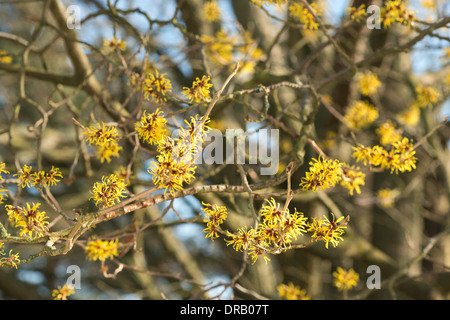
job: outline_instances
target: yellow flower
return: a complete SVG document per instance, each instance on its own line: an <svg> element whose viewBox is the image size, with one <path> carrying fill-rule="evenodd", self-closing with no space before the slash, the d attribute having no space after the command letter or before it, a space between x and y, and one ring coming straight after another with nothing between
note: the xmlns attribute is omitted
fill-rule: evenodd
<svg viewBox="0 0 450 320"><path fill-rule="evenodd" d="M96 152L97 158L101 160L102 164L105 160L110 163L110 157L119 157L119 152L122 148L118 145L118 139L119 135L116 128L112 126L107 126L103 123L97 123L97 128L93 127L86 128L82 133L86 136L85 138L89 144L94 144L96 148Z"/></svg>
<svg viewBox="0 0 450 320"><path fill-rule="evenodd" d="M395 203L395 199L399 194L400 193L396 190L390 189L379 189L377 193L377 199L380 204L384 207L388 208L393 207Z"/></svg>
<svg viewBox="0 0 450 320"><path fill-rule="evenodd" d="M66 284L61 287L62 286L58 286L58 288L53 290L52 293L53 300L67 300L67 297L75 293L75 291L73 287Z"/></svg>
<svg viewBox="0 0 450 320"><path fill-rule="evenodd" d="M310 300L310 296L306 294L306 290L302 289L298 286L296 286L291 282L289 282L288 285L284 284L281 284L277 286L277 290L280 297L286 300Z"/></svg>
<svg viewBox="0 0 450 320"><path fill-rule="evenodd" d="M189 87L184 87L182 93L188 98L190 102L197 102L206 101L210 99L210 89L212 86L212 84L208 82L210 81L210 77L203 76L202 79L196 78L196 79L193 83L192 87L188 88Z"/></svg>
<svg viewBox="0 0 450 320"><path fill-rule="evenodd" d="M324 190L330 187L334 187L341 179L342 170L341 169L342 164L337 160L325 159L319 156L318 160L314 158L310 163L310 168L305 177L302 178L300 185L304 191L315 191Z"/></svg>
<svg viewBox="0 0 450 320"><path fill-rule="evenodd" d="M417 20L413 12L406 9L406 1L402 0L391 0L385 2L383 7L381 11L381 19L385 28L389 28L395 22L408 25L409 26L415 21Z"/></svg>
<svg viewBox="0 0 450 320"><path fill-rule="evenodd" d="M400 129L396 129L394 124L392 121L388 120L382 124L377 128L375 132L380 138L380 143L385 146L393 143L401 139L402 138L401 131Z"/></svg>
<svg viewBox="0 0 450 320"><path fill-rule="evenodd" d="M395 173L407 171L411 171L416 168L416 157L414 156L415 152L411 143L408 138L404 137L392 143L391 151L388 151L382 147L377 145L370 147L366 147L360 144L358 147L353 147L354 152L352 158L356 158L357 162L363 162L366 166L369 162L370 165L379 166L386 169L390 169L392 174L395 170Z"/></svg>
<svg viewBox="0 0 450 320"><path fill-rule="evenodd" d="M365 6L365 4L363 4L358 7L359 8L351 7L346 9L350 11L351 17L350 15L351 20L353 20L359 23L360 21L361 23L362 18L366 16L367 14Z"/></svg>
<svg viewBox="0 0 450 320"><path fill-rule="evenodd" d="M359 281L359 274L354 271L353 269L345 270L343 268L339 267L337 269L333 274L334 279L333 283L336 288L340 291L346 291L356 287Z"/></svg>
<svg viewBox="0 0 450 320"><path fill-rule="evenodd" d="M232 62L233 54L233 47L235 43L235 39L231 38L227 34L224 30L219 30L214 36L206 35L201 35L200 39L204 45L206 54L209 59L215 64L219 66L224 66L228 65Z"/></svg>
<svg viewBox="0 0 450 320"><path fill-rule="evenodd" d="M359 78L359 89L362 94L368 96L374 94L381 85L381 83L378 78L377 75L369 71L368 72L361 74Z"/></svg>
<svg viewBox="0 0 450 320"><path fill-rule="evenodd" d="M279 6L287 2L287 0L250 0L254 3L260 6L264 5L268 5L275 4Z"/></svg>
<svg viewBox="0 0 450 320"><path fill-rule="evenodd" d="M147 114L145 110L139 122L135 123L135 128L138 133L139 137L144 141L150 144L160 144L163 140L166 133L166 125L167 121L164 117L162 111L158 109L153 113Z"/></svg>
<svg viewBox="0 0 450 320"><path fill-rule="evenodd" d="M2 174L2 173L9 174L9 171L5 170L6 163L0 162L0 182L3 182L4 180ZM9 191L3 187L4 186L0 184L0 204L3 203L7 196L4 192L5 192ZM0 242L0 246L1 248L1 244Z"/></svg>
<svg viewBox="0 0 450 320"><path fill-rule="evenodd" d="M314 12L315 16L308 9L301 4L296 2L292 2L289 6L288 11L289 9L289 15L294 18L298 20L303 24L305 29L314 30L318 29L319 24L315 17L321 17L323 11L316 2L311 3L310 5Z"/></svg>
<svg viewBox="0 0 450 320"><path fill-rule="evenodd" d="M117 36L113 35L111 40L104 40L103 45L103 53L105 54L109 54L116 51L118 49L122 51L125 51L126 49L127 43L121 39L116 39L116 37Z"/></svg>
<svg viewBox="0 0 450 320"><path fill-rule="evenodd" d="M30 166L24 165L18 172L17 174L14 174L15 177L16 175L19 181L20 181L19 184L22 188L26 187L30 187L33 183L33 180L31 171L32 167Z"/></svg>
<svg viewBox="0 0 450 320"><path fill-rule="evenodd" d="M346 164L343 164L342 175L342 179L340 182L341 186L342 186L348 189L350 195L354 195L353 194L355 190L359 195L361 192L360 187L361 185L365 185L365 174L357 168L347 166Z"/></svg>
<svg viewBox="0 0 450 320"><path fill-rule="evenodd" d="M251 227L248 231L246 226L244 226L239 229L237 233L232 234L228 232L227 236L231 238L231 240L226 240L227 245L232 245L235 250L238 251L242 251L247 249L251 246L253 245L253 238L254 238L256 234L256 230L252 228Z"/></svg>
<svg viewBox="0 0 450 320"><path fill-rule="evenodd" d="M87 243L85 250L88 260L94 261L98 260L103 262L107 259L112 259L116 256L118 256L118 243L119 245L118 239L108 241L104 240L96 239L97 240L92 240Z"/></svg>
<svg viewBox="0 0 450 320"><path fill-rule="evenodd" d="M152 100L157 103L160 104L166 100L166 95L172 91L172 85L170 81L166 78L166 74L159 74L158 70L155 70L155 73L147 72L143 87L145 99L149 101Z"/></svg>
<svg viewBox="0 0 450 320"><path fill-rule="evenodd" d="M112 175L102 177L102 181L95 183L91 192L92 196L93 197L89 198L94 200L97 206L100 202L104 207L109 207L114 205L116 203L120 202L120 198L126 197L125 188L126 184L124 180L119 178L116 174L110 174Z"/></svg>
<svg viewBox="0 0 450 320"><path fill-rule="evenodd" d="M9 53L5 50L0 49L0 63L9 64L12 62L12 56L8 54Z"/></svg>
<svg viewBox="0 0 450 320"><path fill-rule="evenodd" d="M0 258L0 267L6 267L11 268L13 267L17 269L17 263L19 263L20 262L19 253L12 254L12 249L11 249L7 257L4 257Z"/></svg>
<svg viewBox="0 0 450 320"><path fill-rule="evenodd" d="M183 189L183 183L189 184L195 173L196 166L192 166L204 139L204 137L210 128L207 126L209 118L203 124L203 118L199 118L197 114L195 117L191 117L190 123L186 119L187 128L181 128L178 135L175 139L169 138L164 139L158 146L158 151L161 153L155 157L157 161L152 161L152 166L148 168L148 172L153 175L152 180L156 184L161 188L165 188L165 191L169 190L171 194Z"/></svg>
<svg viewBox="0 0 450 320"><path fill-rule="evenodd" d="M28 202L25 208L9 205L5 206L9 220L14 227L21 228L20 234L21 236L28 235L32 239L43 236L48 230L47 226L49 222L45 220L48 219L45 212L39 210L40 203L33 204L31 207Z"/></svg>
<svg viewBox="0 0 450 320"><path fill-rule="evenodd" d="M333 217L333 221L331 221L325 216L322 218L318 218L314 217L312 222L308 223L307 228L308 226L307 232L313 231L311 238L312 241L325 241L325 246L328 250L328 244L331 243L335 248L338 244L340 239L343 241L342 235L347 224L349 220L346 220L340 225L337 224L345 218L343 216L336 221L334 221L334 214Z"/></svg>
<svg viewBox="0 0 450 320"><path fill-rule="evenodd" d="M416 103L413 103L412 105L403 111L398 115L398 121L402 124L406 126L413 127L418 124L418 123L420 119L420 110Z"/></svg>
<svg viewBox="0 0 450 320"><path fill-rule="evenodd" d="M379 114L377 108L366 102L362 101L354 101L350 107L346 112L344 118L348 126L352 130L359 131L360 129L365 128L371 125L374 121L378 119Z"/></svg>
<svg viewBox="0 0 450 320"><path fill-rule="evenodd" d="M440 93L435 89L429 86L418 85L416 88L417 100L418 106L422 108L425 107L431 107L433 103L434 104L438 102L440 98Z"/></svg>
<svg viewBox="0 0 450 320"><path fill-rule="evenodd" d="M421 6L427 9L431 10L435 10L436 8L436 4L435 0L422 0L420 3Z"/></svg>
<svg viewBox="0 0 450 320"><path fill-rule="evenodd" d="M220 19L221 13L216 1L213 0L213 1L206 2L203 7L203 11L204 15L207 20L212 22L217 21Z"/></svg>

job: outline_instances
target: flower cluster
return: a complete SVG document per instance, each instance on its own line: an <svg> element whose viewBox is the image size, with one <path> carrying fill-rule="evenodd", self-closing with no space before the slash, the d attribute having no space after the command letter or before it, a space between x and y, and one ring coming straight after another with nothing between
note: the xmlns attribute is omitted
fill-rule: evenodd
<svg viewBox="0 0 450 320"><path fill-rule="evenodd" d="M306 172L306 176L301 179L300 185L304 191L315 191L324 190L328 188L333 187L341 180L342 168L342 164L337 160L326 159L320 156L318 159L313 158L313 160L309 163L310 167L308 172Z"/></svg>
<svg viewBox="0 0 450 320"><path fill-rule="evenodd" d="M208 81L210 81L210 77L203 76L202 79L196 78L196 79L193 83L192 87L188 88L189 87L183 87L183 91L182 93L188 98L190 102L197 102L206 101L210 99L210 89L213 85Z"/></svg>
<svg viewBox="0 0 450 320"><path fill-rule="evenodd" d="M313 12L312 12L307 8L303 5L297 2L292 2L289 6L288 11L289 9L289 15L294 18L298 20L303 24L305 29L316 30L318 29L319 25L318 21L317 21L316 17L321 17L323 11L316 2L311 3L310 6L312 8Z"/></svg>
<svg viewBox="0 0 450 320"><path fill-rule="evenodd" d="M7 174L9 174L9 171L5 170L5 163L0 162L0 204L3 203L7 196L5 192L7 192L7 191L1 183L5 182L4 181L4 177L3 179L2 173Z"/></svg>
<svg viewBox="0 0 450 320"><path fill-rule="evenodd" d="M6 50L0 49L0 63L9 64L12 62L12 57Z"/></svg>
<svg viewBox="0 0 450 320"><path fill-rule="evenodd" d="M213 240L219 237L219 235L222 231L220 225L224 222L227 217L227 208L224 206L213 205L206 203L201 203L206 207L202 208L205 215L203 221L208 224L204 230L203 230L206 234L206 238Z"/></svg>
<svg viewBox="0 0 450 320"><path fill-rule="evenodd" d="M260 6L264 5L268 5L275 4L279 6L287 2L287 0L250 0L254 3Z"/></svg>
<svg viewBox="0 0 450 320"><path fill-rule="evenodd" d="M148 168L148 172L153 175L152 179L154 183L172 194L176 191L183 189L183 183L189 184L194 176L196 167L193 164L204 141L204 137L210 129L207 125L209 119L203 122L203 118L199 118L197 114L195 117L191 117L190 121L185 120L187 128L182 127L175 138L165 136L164 139L160 140L157 147L159 152L156 158L156 161L152 161L152 166Z"/></svg>
<svg viewBox="0 0 450 320"><path fill-rule="evenodd" d="M85 135L85 139L88 141L89 145L94 145L96 149L96 153L97 157L102 163L106 160L108 163L111 161L111 157L119 157L119 151L123 148L120 147L118 142L119 134L116 128L112 126L108 126L103 123L97 123L97 127L92 126L84 129L83 134Z"/></svg>
<svg viewBox="0 0 450 320"><path fill-rule="evenodd" d="M40 187L40 188L53 186L57 184L63 176L58 168L53 167L47 172L41 170L36 172L32 172L32 166L24 165L17 173L13 175L19 180L18 184L23 188L28 187Z"/></svg>
<svg viewBox="0 0 450 320"><path fill-rule="evenodd" d="M351 7L347 8L348 11L350 11L350 19L357 22L357 23L361 22L362 18L368 15L366 9L365 4L363 4L358 7L359 8Z"/></svg>
<svg viewBox="0 0 450 320"><path fill-rule="evenodd" d="M88 260L94 261L98 260L103 262L107 259L112 259L119 254L118 251L118 246L119 244L118 239L107 241L109 240L105 240L96 239L90 240L87 244L85 248L85 252Z"/></svg>
<svg viewBox="0 0 450 320"><path fill-rule="evenodd" d="M215 65L220 66L226 66L232 63L233 55L233 51L236 40L228 35L225 30L220 30L216 32L215 36L205 35L201 35L200 39L204 46L206 55Z"/></svg>
<svg viewBox="0 0 450 320"><path fill-rule="evenodd" d="M380 140L380 143L384 146L386 146L394 143L402 139L401 130L396 128L394 123L390 120L388 120L381 124L375 131L375 133L379 136Z"/></svg>
<svg viewBox="0 0 450 320"><path fill-rule="evenodd" d="M111 40L104 40L103 45L103 53L107 55L112 53L116 51L117 50L125 51L127 46L127 43L121 39L117 39L116 36L113 35Z"/></svg>
<svg viewBox="0 0 450 320"><path fill-rule="evenodd" d="M411 105L398 114L397 118L399 122L403 125L411 127L413 127L418 124L418 123L420 119L420 110L417 104L416 103L412 103Z"/></svg>
<svg viewBox="0 0 450 320"><path fill-rule="evenodd" d="M393 143L391 148L389 151L382 147L383 146L376 145L372 147L366 147L360 144L356 147L352 147L354 151L353 156L357 162L363 162L365 165L378 166L396 173L400 172L411 171L416 168L416 157L414 156L415 152L408 138L404 137L404 138Z"/></svg>
<svg viewBox="0 0 450 320"><path fill-rule="evenodd" d="M349 195L353 195L355 190L359 194L361 193L360 186L365 185L365 174L361 171L359 167L350 166L344 163L343 164L342 169L342 173L340 183L341 186L349 190Z"/></svg>
<svg viewBox="0 0 450 320"><path fill-rule="evenodd" d="M346 270L342 269L344 268L338 267L336 271L334 271L332 275L334 276L333 285L340 291L346 291L356 287L359 281L359 274L354 271L353 269Z"/></svg>
<svg viewBox="0 0 450 320"><path fill-rule="evenodd" d="M126 185L126 181L120 178L115 174L110 174L112 175L102 177L102 181L95 183L91 192L92 196L93 197L89 198L94 200L97 206L101 203L103 207L109 207L113 206L116 202L120 202L120 198L126 197L125 189Z"/></svg>
<svg viewBox="0 0 450 320"><path fill-rule="evenodd" d="M333 221L331 221L325 216L318 218L314 217L311 222L308 223L307 228L307 232L314 232L311 236L312 241L325 241L325 246L328 250L328 244L331 243L335 248L338 244L340 239L342 242L343 240L342 236L349 220L345 219L341 225L337 224L345 218L341 216L338 220L334 221L334 215L333 217Z"/></svg>
<svg viewBox="0 0 450 320"><path fill-rule="evenodd" d="M20 234L21 236L28 235L28 237L32 239L43 236L48 230L48 221L45 220L48 218L45 212L39 210L41 203L33 203L31 207L27 202L26 207L22 207L10 205L6 205L5 208L7 212L8 218L12 226L21 229Z"/></svg>
<svg viewBox="0 0 450 320"><path fill-rule="evenodd" d="M151 100L158 104L160 104L167 100L166 95L172 91L172 85L169 79L165 78L166 74L160 74L157 69L153 72L147 72L143 84L144 98L149 101Z"/></svg>
<svg viewBox="0 0 450 320"><path fill-rule="evenodd" d="M251 228L247 230L246 226L239 229L237 233L232 234L228 233L230 240L226 240L227 245L232 245L236 251L248 250L251 257L254 263L261 255L264 259L269 260L265 253L277 251L281 248L287 248L299 235L303 235L306 231L305 227L307 219L303 215L303 213L295 211L291 214L288 208L284 209L272 198L261 207L260 213L262 219L257 228Z"/></svg>
<svg viewBox="0 0 450 320"><path fill-rule="evenodd" d="M345 114L344 118L348 126L351 130L358 131L363 128L370 126L374 121L378 119L379 116L378 109L369 103L364 101L354 101Z"/></svg>
<svg viewBox="0 0 450 320"><path fill-rule="evenodd" d="M389 189L385 188L377 191L377 200L380 205L386 208L389 208L394 206L396 197L399 195L399 191L394 189Z"/></svg>
<svg viewBox="0 0 450 320"><path fill-rule="evenodd" d="M301 289L299 286L295 286L292 282L289 282L288 285L284 284L283 283L277 286L277 290L280 297L286 300L310 300L310 298L307 294L305 289Z"/></svg>
<svg viewBox="0 0 450 320"><path fill-rule="evenodd" d="M365 174L361 171L359 167L351 166L336 159L332 160L323 158L320 155L318 159L313 158L313 161L311 161L309 170L301 180L300 185L304 191L315 191L325 190L336 185L338 183L344 188L348 189L350 195L353 195L355 190L359 194L361 191L359 187L365 185Z"/></svg>
<svg viewBox="0 0 450 320"><path fill-rule="evenodd" d="M440 98L440 94L437 90L432 87L420 85L416 87L416 93L417 97L416 99L419 107L423 108L424 107L431 107L434 103L438 102Z"/></svg>
<svg viewBox="0 0 450 320"><path fill-rule="evenodd" d="M3 242L0 242L0 266L2 267L6 267L11 268L13 267L17 269L17 263L21 262L20 261L19 254L17 253L12 254L12 248L9 252L7 257L6 254L2 248L3 248Z"/></svg>
<svg viewBox="0 0 450 320"><path fill-rule="evenodd" d="M58 288L53 290L52 293L53 300L67 300L67 297L75 293L75 291L73 287L66 284L62 286L58 286Z"/></svg>
<svg viewBox="0 0 450 320"><path fill-rule="evenodd" d="M385 28L389 28L393 23L397 23L404 24L410 26L416 19L414 13L406 8L407 5L405 0L390 0L385 2L382 8L381 13L381 19Z"/></svg>
<svg viewBox="0 0 450 320"><path fill-rule="evenodd" d="M167 121L164 117L162 111L158 109L154 113L148 114L145 110L139 122L135 123L135 129L141 139L149 144L156 145L162 141L166 135L166 125Z"/></svg>
<svg viewBox="0 0 450 320"><path fill-rule="evenodd" d="M221 12L218 6L217 1L213 0L205 3L203 7L203 11L204 15L207 20L212 22L219 21L221 16Z"/></svg>
<svg viewBox="0 0 450 320"><path fill-rule="evenodd" d="M381 83L378 78L377 75L369 71L364 73L359 76L359 81L358 83L360 92L365 96L369 96L375 93L381 85Z"/></svg>

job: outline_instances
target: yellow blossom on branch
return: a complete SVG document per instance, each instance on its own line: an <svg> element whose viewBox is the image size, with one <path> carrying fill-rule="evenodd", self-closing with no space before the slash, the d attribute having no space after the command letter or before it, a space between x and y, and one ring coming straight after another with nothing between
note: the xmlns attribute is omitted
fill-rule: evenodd
<svg viewBox="0 0 450 320"><path fill-rule="evenodd" d="M146 142L150 144L155 145L159 144L164 138L166 134L166 125L167 121L164 117L162 112L159 108L153 113L148 114L145 110L139 122L135 123L135 129L141 139Z"/></svg>
<svg viewBox="0 0 450 320"><path fill-rule="evenodd" d="M318 30L319 24L316 18L320 18L323 12L319 5L315 2L311 3L310 6L313 12L312 12L306 7L304 5L297 2L292 2L289 6L289 15L294 18L298 20L300 23L304 24L304 29L314 30Z"/></svg>
<svg viewBox="0 0 450 320"><path fill-rule="evenodd" d="M0 259L0 267L17 268L18 263L20 262L19 253L12 253L12 248L9 252L8 256L2 257ZM0 256L5 255L3 252Z"/></svg>
<svg viewBox="0 0 450 320"><path fill-rule="evenodd" d="M212 240L219 237L219 233L222 232L220 225L224 222L227 217L227 208L224 206L219 206L215 204L212 205L207 203L201 203L206 207L201 209L204 211L204 217L203 222L207 223L207 227L203 231L207 234L205 238L209 238Z"/></svg>
<svg viewBox="0 0 450 320"><path fill-rule="evenodd" d="M346 9L350 11L350 16L351 20L353 20L359 23L362 19L363 17L367 16L367 12L366 9L365 4L363 4L358 7L359 8L351 7Z"/></svg>
<svg viewBox="0 0 450 320"><path fill-rule="evenodd" d="M212 0L214 1L209 1L204 4L203 9L203 13L205 17L207 20L212 22L217 21L219 20L221 16L221 12L219 7L218 6L217 1L216 1Z"/></svg>
<svg viewBox="0 0 450 320"><path fill-rule="evenodd" d="M12 56L5 50L0 49L0 63L9 64L12 62Z"/></svg>
<svg viewBox="0 0 450 320"><path fill-rule="evenodd" d="M216 36L204 35L200 36L200 39L204 46L206 55L215 65L220 66L226 66L232 63L233 55L233 51L236 40L228 35L225 30L220 30L214 35Z"/></svg>
<svg viewBox="0 0 450 320"><path fill-rule="evenodd" d="M197 102L206 101L210 99L210 89L213 85L208 81L210 81L210 77L203 76L202 79L196 78L196 79L193 83L192 87L188 88L189 87L184 87L182 93L183 94L188 98L190 102Z"/></svg>
<svg viewBox="0 0 450 320"><path fill-rule="evenodd" d="M92 196L93 197L89 198L94 200L97 206L101 203L105 207L111 207L116 203L120 202L120 198L126 197L125 186L126 188L126 182L115 174L110 174L112 175L102 177L102 181L95 183L91 192Z"/></svg>
<svg viewBox="0 0 450 320"><path fill-rule="evenodd" d="M426 107L430 107L434 104L438 102L440 98L440 94L437 90L430 86L426 86L420 85L416 87L417 102L418 106L422 108Z"/></svg>
<svg viewBox="0 0 450 320"><path fill-rule="evenodd" d="M45 212L39 210L41 203L35 203L31 206L27 202L26 207L22 207L10 205L4 206L7 212L8 218L10 222L13 226L21 229L20 234L21 236L28 235L32 239L42 236L48 231L48 221L46 221L48 218Z"/></svg>
<svg viewBox="0 0 450 320"><path fill-rule="evenodd" d="M68 297L76 292L75 291L73 287L66 284L62 286L58 286L58 288L53 290L52 293L53 300L67 300L67 296Z"/></svg>
<svg viewBox="0 0 450 320"><path fill-rule="evenodd" d="M380 143L384 146L392 144L397 141L401 139L402 139L401 130L396 128L394 123L390 120L388 120L380 125L375 131L376 133L380 138Z"/></svg>
<svg viewBox="0 0 450 320"><path fill-rule="evenodd" d="M7 196L5 192L9 191L3 187L4 186L0 184L0 204L3 203ZM6 163L0 162L0 183L4 181L3 176L2 178L2 173L7 174L9 174L9 171L5 170Z"/></svg>
<svg viewBox="0 0 450 320"><path fill-rule="evenodd" d="M359 85L359 89L362 94L368 96L374 94L378 89L381 85L381 83L378 78L377 75L369 71L360 75L358 85Z"/></svg>
<svg viewBox="0 0 450 320"><path fill-rule="evenodd" d="M143 88L144 94L144 98L149 101L152 100L158 104L160 104L167 100L166 95L172 91L172 85L169 79L166 78L166 74L160 74L157 69L153 72L147 72L144 81Z"/></svg>
<svg viewBox="0 0 450 320"><path fill-rule="evenodd" d="M404 138L393 143L389 151L381 146L376 145L372 147L366 147L360 144L358 147L353 147L354 152L353 155L357 162L362 162L366 165L369 164L375 166L380 166L381 168L388 169L393 173L411 171L416 168L416 159L412 144L407 137Z"/></svg>
<svg viewBox="0 0 450 320"><path fill-rule="evenodd" d="M283 283L277 286L277 290L280 297L286 300L310 300L310 296L306 294L306 290L294 285L291 281L287 285Z"/></svg>
<svg viewBox="0 0 450 320"><path fill-rule="evenodd" d="M87 244L85 250L86 255L87 253L87 259L93 261L98 260L103 262L107 259L112 259L119 254L118 251L118 246L119 244L118 239L107 241L109 240L105 240L96 239L94 240L90 240Z"/></svg>
<svg viewBox="0 0 450 320"><path fill-rule="evenodd" d="M334 271L332 275L334 276L333 285L340 291L346 291L356 287L359 281L359 274L354 271L353 269L346 270L342 269L344 268L338 267L336 271Z"/></svg>
<svg viewBox="0 0 450 320"><path fill-rule="evenodd" d="M354 101L346 112L344 118L348 126L352 130L359 131L360 129L365 128L371 125L374 121L378 119L379 114L377 108L370 104L364 101Z"/></svg>
<svg viewBox="0 0 450 320"><path fill-rule="evenodd" d="M29 187L33 184L33 180L31 171L32 167L27 165L24 165L18 172L17 174L14 174L20 182L19 183L19 184L22 188Z"/></svg>
<svg viewBox="0 0 450 320"><path fill-rule="evenodd" d="M359 195L361 193L360 186L366 185L365 184L365 174L357 167L358 168L351 167L345 164L343 164L342 171L342 178L340 182L340 185L349 190L349 194L353 196L355 190Z"/></svg>
<svg viewBox="0 0 450 320"><path fill-rule="evenodd" d="M104 40L103 45L103 53L106 54L110 54L116 51L117 50L125 51L126 49L127 43L121 39L117 39L115 35L113 35L111 40Z"/></svg>
<svg viewBox="0 0 450 320"><path fill-rule="evenodd" d="M122 148L120 147L118 142L119 134L116 128L112 126L108 126L103 123L97 123L97 127L90 127L86 128L83 132L88 143L95 145L96 154L98 159L100 159L102 164L105 160L110 163L110 157L119 157L119 152Z"/></svg>
<svg viewBox="0 0 450 320"><path fill-rule="evenodd" d="M268 5L275 4L279 6L285 3L287 3L287 0L250 0L254 3L260 6L264 5Z"/></svg>
<svg viewBox="0 0 450 320"><path fill-rule="evenodd" d="M320 156L318 159L313 158L313 160L309 163L310 167L305 177L302 178L300 185L304 191L315 191L324 190L330 187L334 187L341 179L342 170L341 169L342 164L337 160L326 159Z"/></svg>
<svg viewBox="0 0 450 320"><path fill-rule="evenodd" d="M346 226L348 222L348 216L345 221L343 216L338 219L339 220L334 221L334 214L333 217L333 221L331 221L325 216L322 218L318 218L314 217L312 221L307 224L307 232L313 232L311 239L313 241L325 241L325 246L328 250L328 244L331 243L335 248L338 244L340 239L342 242L343 240L342 236L345 230ZM342 221L344 220L341 225L337 224Z"/></svg>

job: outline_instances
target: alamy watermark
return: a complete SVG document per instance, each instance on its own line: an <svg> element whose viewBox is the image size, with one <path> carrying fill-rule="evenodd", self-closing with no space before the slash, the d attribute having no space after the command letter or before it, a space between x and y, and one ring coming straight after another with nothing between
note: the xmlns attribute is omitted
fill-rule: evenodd
<svg viewBox="0 0 450 320"><path fill-rule="evenodd" d="M70 5L67 9L66 11L68 15L66 23L68 29L80 29L81 27L81 10L79 6L75 5Z"/></svg>
<svg viewBox="0 0 450 320"><path fill-rule="evenodd" d="M195 154L184 154L180 157L177 153L179 149L175 148L172 151L171 158L183 163L204 164L210 165L215 164L241 164L260 165L260 175L273 175L277 173L279 168L279 129L262 129L255 131L245 131L242 129L226 129L225 135L219 129L210 129L204 138L203 142L199 139L194 139L194 141L185 141L191 137L184 137L183 143L189 146L195 145ZM177 139L177 132L172 132L172 138Z"/></svg>

